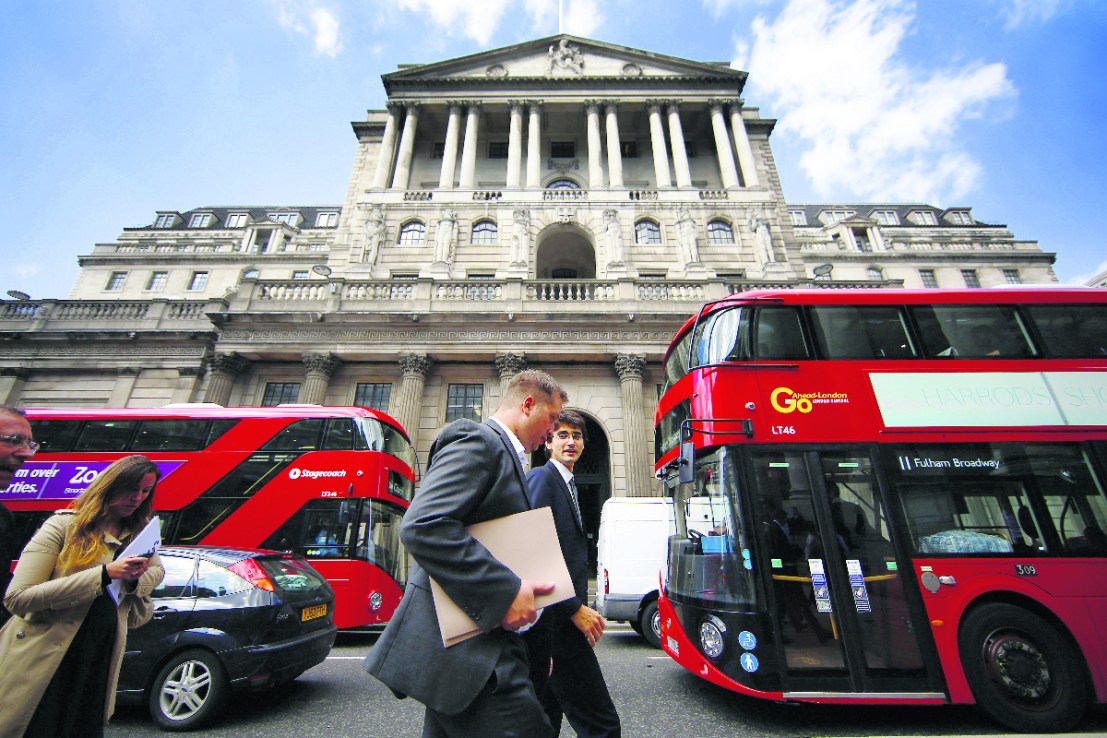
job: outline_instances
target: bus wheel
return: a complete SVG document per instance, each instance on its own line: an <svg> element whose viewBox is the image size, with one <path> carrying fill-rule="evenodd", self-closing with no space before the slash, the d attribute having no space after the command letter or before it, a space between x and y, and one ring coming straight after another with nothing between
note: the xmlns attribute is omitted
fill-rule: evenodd
<svg viewBox="0 0 1107 738"><path fill-rule="evenodd" d="M155 679L149 694L149 707L151 715L162 729L173 731L189 730L199 725L218 713L227 695L228 689L227 680L222 665L213 653L200 649L190 649L179 654L165 665Z"/></svg>
<svg viewBox="0 0 1107 738"><path fill-rule="evenodd" d="M644 607L639 622L640 631L642 635L649 644L656 648L660 648L660 615L657 600L653 600Z"/></svg>
<svg viewBox="0 0 1107 738"><path fill-rule="evenodd" d="M971 613L959 636L959 648L966 675L978 705L990 717L1012 729L1036 732L1067 732L1079 725L1089 703L1089 690L1080 655L1052 625L1026 610L1009 604L995 603L983 606Z"/></svg>

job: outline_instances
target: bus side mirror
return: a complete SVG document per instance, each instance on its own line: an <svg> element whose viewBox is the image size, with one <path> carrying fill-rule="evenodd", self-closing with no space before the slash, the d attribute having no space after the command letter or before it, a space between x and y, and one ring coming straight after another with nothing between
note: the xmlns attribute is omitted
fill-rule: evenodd
<svg viewBox="0 0 1107 738"><path fill-rule="evenodd" d="M694 481L694 444L689 441L681 444L678 472L678 481L682 484L690 483Z"/></svg>

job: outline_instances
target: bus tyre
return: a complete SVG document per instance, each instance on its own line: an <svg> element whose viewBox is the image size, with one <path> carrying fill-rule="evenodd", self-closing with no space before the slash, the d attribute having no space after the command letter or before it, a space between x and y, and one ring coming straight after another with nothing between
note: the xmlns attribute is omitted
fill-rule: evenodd
<svg viewBox="0 0 1107 738"><path fill-rule="evenodd" d="M641 614L639 622L640 632L647 642L655 648L661 648L660 633L660 615L657 600L653 600L644 607Z"/></svg>
<svg viewBox="0 0 1107 738"><path fill-rule="evenodd" d="M160 670L149 692L149 710L156 723L163 729L173 731L191 730L218 713L227 696L228 686L223 668L217 657L208 651L197 648L180 652Z"/></svg>
<svg viewBox="0 0 1107 738"><path fill-rule="evenodd" d="M1070 731L1080 723L1089 703L1089 689L1080 654L1058 630L1043 619L1020 607L1001 603L983 605L970 614L959 635L959 649L968 681L979 707L995 721L1021 732L1041 732L1058 733Z"/></svg>

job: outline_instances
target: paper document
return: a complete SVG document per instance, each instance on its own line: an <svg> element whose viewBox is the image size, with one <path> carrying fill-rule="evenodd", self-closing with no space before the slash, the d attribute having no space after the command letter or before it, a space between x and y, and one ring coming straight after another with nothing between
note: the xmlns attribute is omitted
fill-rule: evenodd
<svg viewBox="0 0 1107 738"><path fill-rule="evenodd" d="M564 560L550 507L543 507L468 526L468 531L502 563L522 579L543 583L551 582L556 585L549 594L535 596L535 605L540 608L557 603L574 596L574 588ZM458 606L432 578L431 583L432 593L444 645L448 647L481 633L482 629Z"/></svg>
<svg viewBox="0 0 1107 738"><path fill-rule="evenodd" d="M158 516L154 516L148 523L143 530L138 533L116 557L117 560L131 556L141 556L147 558L153 555L161 545L161 535L160 520ZM113 600L117 605L123 595L122 586L123 580L113 579L107 589Z"/></svg>

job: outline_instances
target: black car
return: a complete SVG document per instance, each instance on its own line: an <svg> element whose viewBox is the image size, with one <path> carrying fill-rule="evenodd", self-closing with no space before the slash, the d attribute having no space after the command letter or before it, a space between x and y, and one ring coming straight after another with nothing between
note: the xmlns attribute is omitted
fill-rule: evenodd
<svg viewBox="0 0 1107 738"><path fill-rule="evenodd" d="M140 704L145 699L154 720L165 730L191 729L218 713L231 690L269 688L289 681L326 659L338 632L333 622L334 592L325 580L299 555L266 551L204 547L163 547L159 552L166 573L163 582L152 594L154 613L151 622L129 633L116 696L121 703Z"/></svg>

